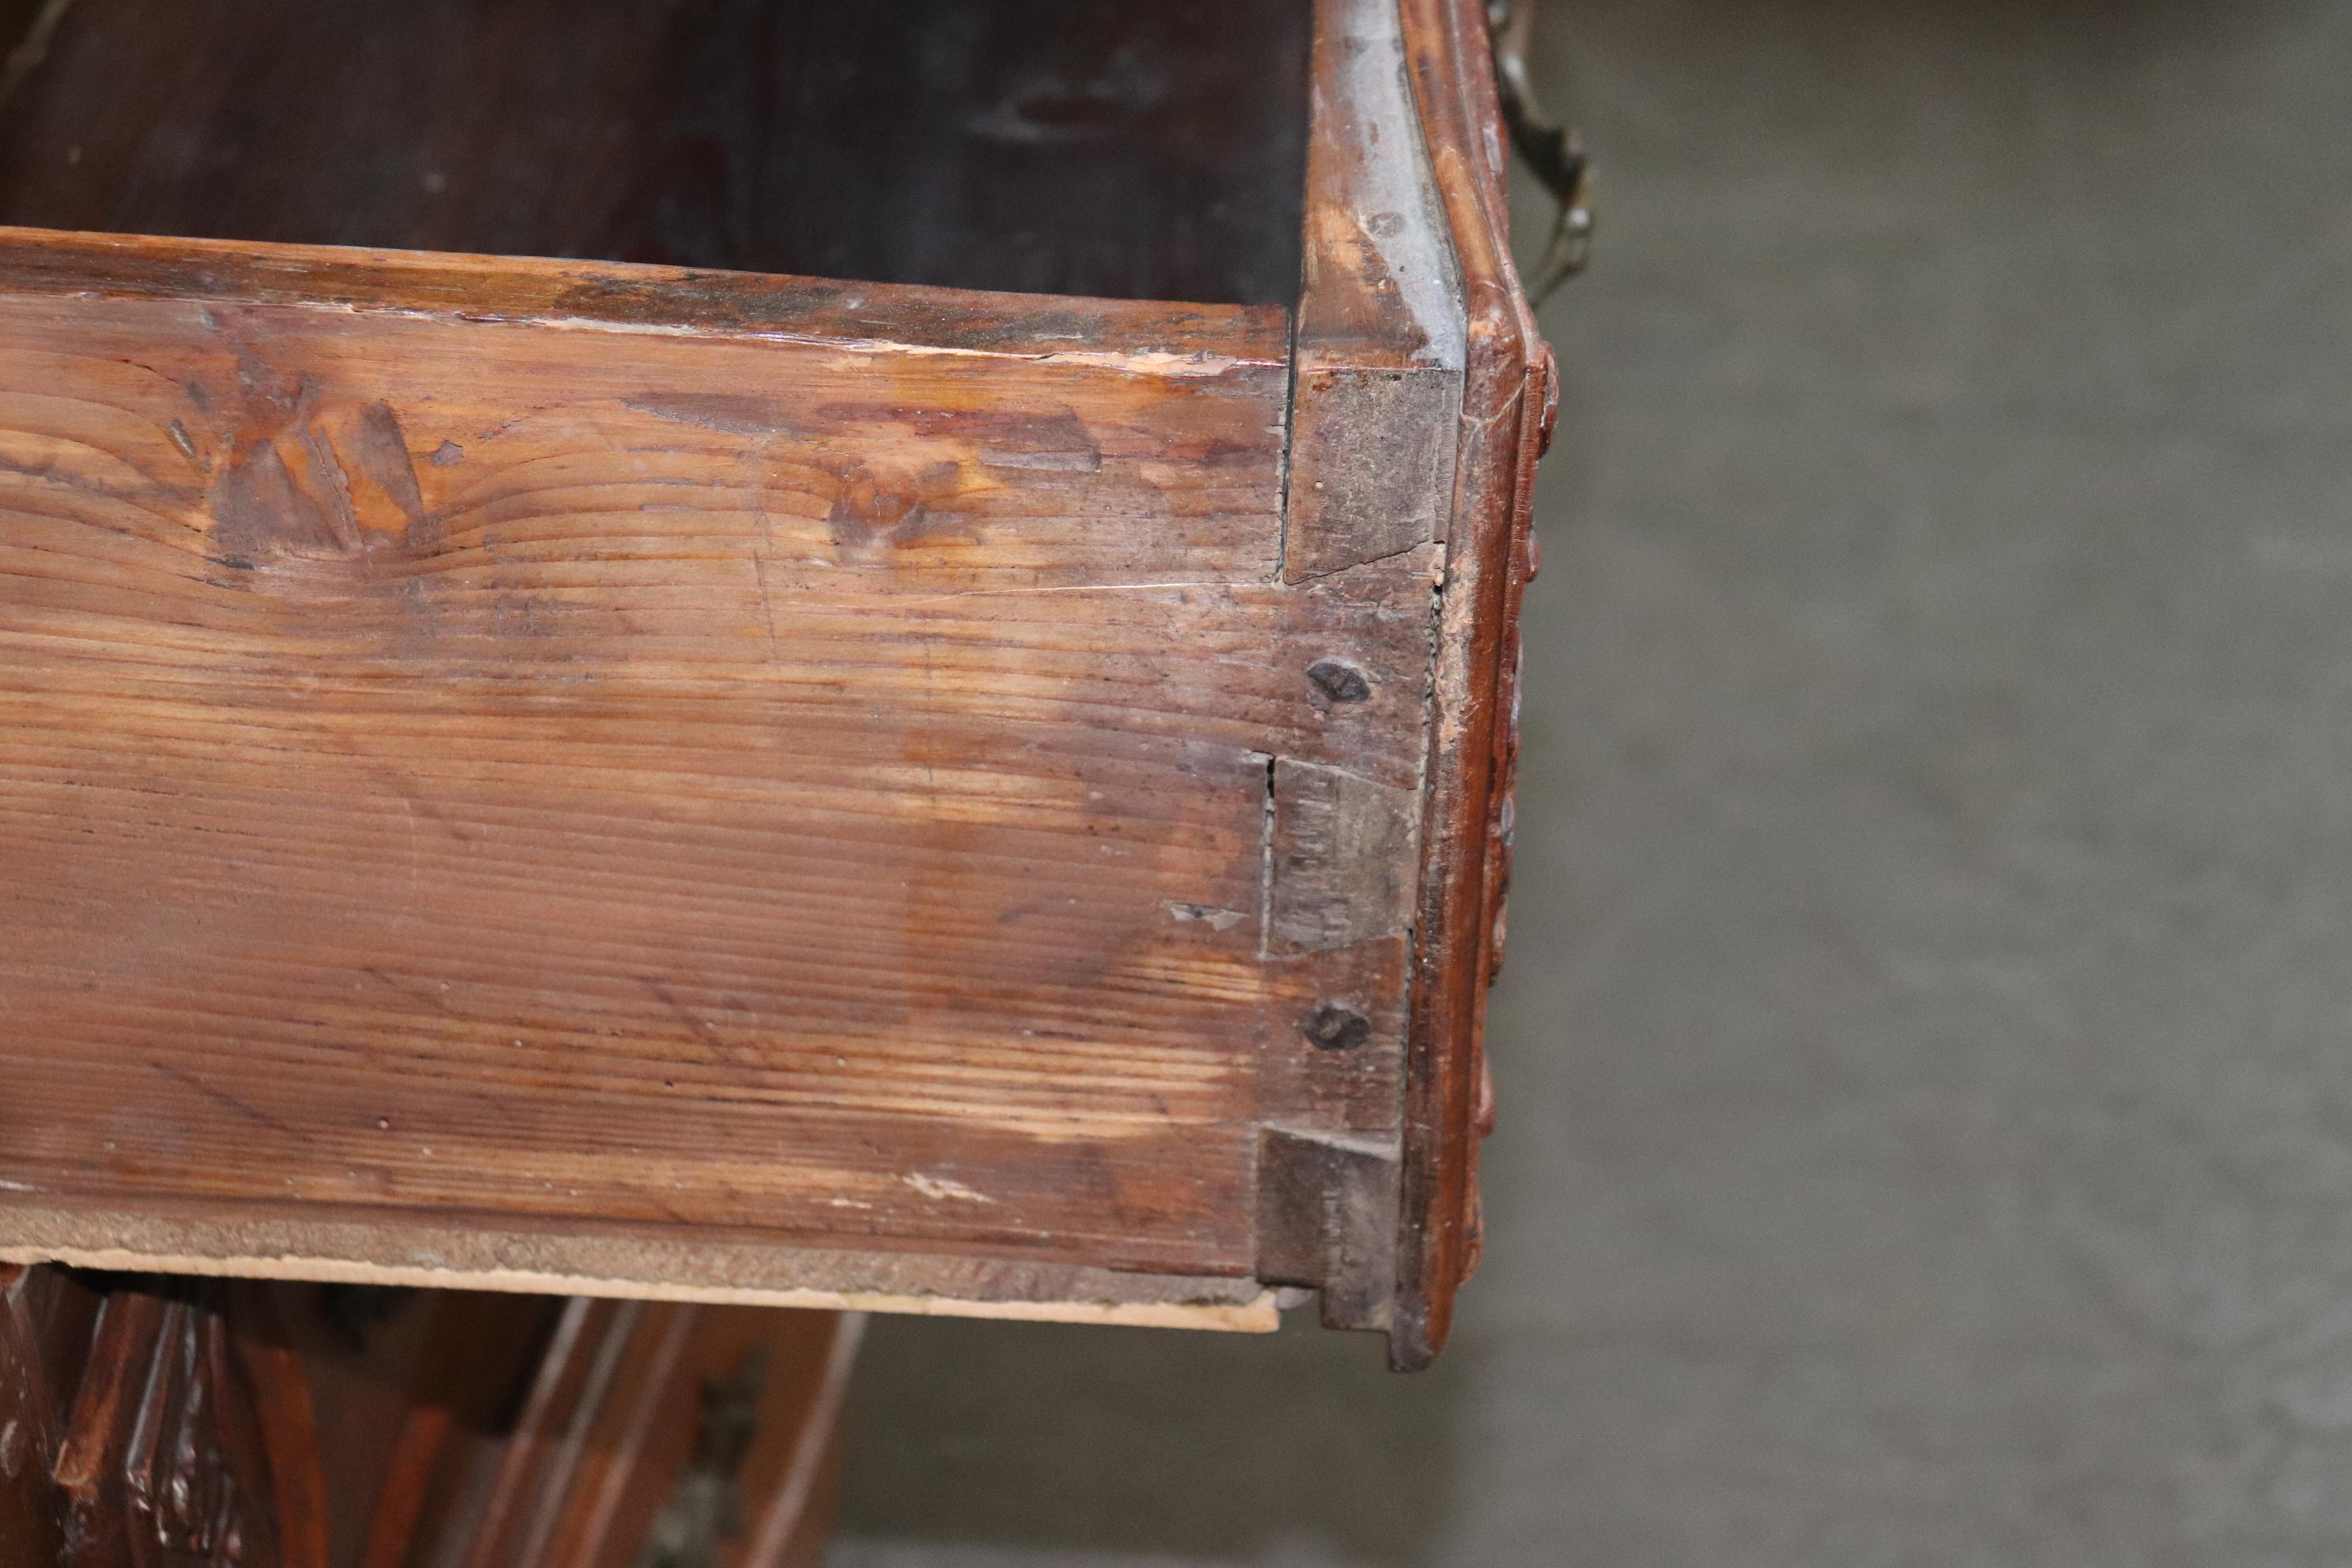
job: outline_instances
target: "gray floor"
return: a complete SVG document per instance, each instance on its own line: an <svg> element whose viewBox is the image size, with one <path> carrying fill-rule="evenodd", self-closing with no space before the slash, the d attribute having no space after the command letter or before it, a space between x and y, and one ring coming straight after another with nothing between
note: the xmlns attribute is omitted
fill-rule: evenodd
<svg viewBox="0 0 2352 1568"><path fill-rule="evenodd" d="M1554 2L1542 79L1567 83L1605 173L1598 269L1546 311L1570 377L1563 437L1543 480L1549 572L1534 595L1515 955L1492 1022L1507 1119L1490 1154L1491 1258L1438 1371L1392 1380L1370 1342L1295 1331L1266 1341L908 1321L878 1323L862 1376L840 1568L956 1564L2099 1565L2352 1563L2352 7L2335 1Z"/></svg>

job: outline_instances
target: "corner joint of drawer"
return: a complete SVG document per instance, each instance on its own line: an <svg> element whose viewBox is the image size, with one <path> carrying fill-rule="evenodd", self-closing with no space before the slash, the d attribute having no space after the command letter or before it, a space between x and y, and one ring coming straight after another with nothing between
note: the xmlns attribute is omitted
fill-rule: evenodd
<svg viewBox="0 0 2352 1568"><path fill-rule="evenodd" d="M1327 1327L1386 1331L1391 1326L1396 1279L1401 1152L1396 1140L1265 1125L1258 1133L1256 1276L1265 1283L1318 1289L1322 1320Z"/></svg>
<svg viewBox="0 0 2352 1568"><path fill-rule="evenodd" d="M1295 398L1283 550L1283 578L1294 584L1389 557L1446 537L1452 505L1461 389L1460 373L1447 367L1329 365L1301 363Z"/></svg>

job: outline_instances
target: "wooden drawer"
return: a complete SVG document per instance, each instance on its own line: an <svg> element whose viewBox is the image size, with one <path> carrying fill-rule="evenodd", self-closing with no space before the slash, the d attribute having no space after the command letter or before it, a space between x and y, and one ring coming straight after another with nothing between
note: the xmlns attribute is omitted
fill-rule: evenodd
<svg viewBox="0 0 2352 1568"><path fill-rule="evenodd" d="M1400 1366L1433 1355L1475 1249L1481 1018L1505 871L1515 618L1549 368L1504 247L1499 137L1481 17L1471 0L1225 0L1181 8L1005 0L680 0L595 8L541 0L81 0L43 15L1 113L0 331L0 1258L204 1272L1264 1328L1282 1286L1319 1289L1326 1321L1387 1331Z"/></svg>

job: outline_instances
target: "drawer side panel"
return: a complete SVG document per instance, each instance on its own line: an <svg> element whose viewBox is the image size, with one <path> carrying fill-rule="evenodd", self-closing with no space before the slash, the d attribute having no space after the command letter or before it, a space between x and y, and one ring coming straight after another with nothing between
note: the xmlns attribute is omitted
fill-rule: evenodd
<svg viewBox="0 0 2352 1568"><path fill-rule="evenodd" d="M1256 1126L1272 1114L1394 1105L1394 1059L1326 1066L1297 1027L1318 1001L1314 968L1269 954L1262 928L1269 758L1305 760L1397 786L1414 782L1427 606L1411 574L1340 597L1279 581L1285 374L1278 313L1227 311L1184 336L1120 340L1117 325L1058 344L1050 321L935 345L779 330L710 330L677 321L486 320L398 303L397 279L355 306L302 302L334 269L310 255L310 282L205 293L0 285L0 1198L135 1209L149 1200L604 1226L1028 1257L1180 1275L1249 1273ZM1368 672L1376 701L1318 705L1303 670L1334 655ZM901 325L957 300L892 301Z"/></svg>

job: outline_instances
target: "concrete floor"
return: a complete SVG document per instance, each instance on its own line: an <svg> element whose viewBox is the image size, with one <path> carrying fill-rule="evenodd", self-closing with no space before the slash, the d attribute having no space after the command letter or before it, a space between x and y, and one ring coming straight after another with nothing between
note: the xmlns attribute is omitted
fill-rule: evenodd
<svg viewBox="0 0 2352 1568"><path fill-rule="evenodd" d="M1598 266L1546 311L1569 377L1563 436L1542 481L1549 570L1530 600L1528 738L1512 964L1492 1019L1506 1121L1489 1153L1490 1258L1435 1373L1391 1379L1373 1342L1301 1330L1265 1340L897 1321L877 1323L861 1379L839 1568L960 1564L1633 1565L2308 1564L2352 1563L2352 14L2339 0L1938 1L1580 0L1552 5L1539 79L1564 84L1603 169Z"/></svg>

